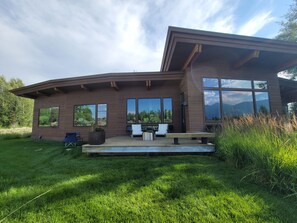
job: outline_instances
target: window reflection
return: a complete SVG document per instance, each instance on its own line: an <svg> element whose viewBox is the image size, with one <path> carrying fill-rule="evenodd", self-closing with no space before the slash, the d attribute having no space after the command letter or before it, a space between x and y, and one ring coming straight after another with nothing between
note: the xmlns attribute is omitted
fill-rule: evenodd
<svg viewBox="0 0 297 223"><path fill-rule="evenodd" d="M58 126L59 112L59 107L52 107L48 108L41 108L39 111L39 127L56 127Z"/></svg>
<svg viewBox="0 0 297 223"><path fill-rule="evenodd" d="M239 80L225 79L221 79L221 84L222 88L237 88L250 89L252 88L251 83L251 81L249 80Z"/></svg>
<svg viewBox="0 0 297 223"><path fill-rule="evenodd" d="M257 89L267 89L268 87L267 81L254 81L254 88Z"/></svg>
<svg viewBox="0 0 297 223"><path fill-rule="evenodd" d="M208 120L217 120L221 119L220 106L220 102L219 91L205 90L204 93L205 114L205 119Z"/></svg>
<svg viewBox="0 0 297 223"><path fill-rule="evenodd" d="M253 101L252 92L248 91L222 91L222 100L223 112L224 116L233 117L238 117L242 115L252 114L254 113L253 108Z"/></svg>
<svg viewBox="0 0 297 223"><path fill-rule="evenodd" d="M135 123L136 121L136 99L127 99L127 123Z"/></svg>
<svg viewBox="0 0 297 223"><path fill-rule="evenodd" d="M256 106L257 113L259 113L268 114L270 111L269 101L268 92L255 92Z"/></svg>
<svg viewBox="0 0 297 223"><path fill-rule="evenodd" d="M161 121L161 103L160 105L161 100L159 99L139 99L138 102L138 111L139 115L138 120L139 118L139 123L160 123Z"/></svg>
<svg viewBox="0 0 297 223"><path fill-rule="evenodd" d="M203 86L206 87L219 87L218 80L217 78L203 78Z"/></svg>
<svg viewBox="0 0 297 223"><path fill-rule="evenodd" d="M164 98L163 101L163 109L164 123L172 123L172 99L170 98Z"/></svg>
<svg viewBox="0 0 297 223"><path fill-rule="evenodd" d="M95 119L96 111L95 113L96 107L96 105L79 105L74 107L74 126L91 126L95 124Z"/></svg>
<svg viewBox="0 0 297 223"><path fill-rule="evenodd" d="M106 126L107 124L107 104L98 104L98 120L97 124L100 126Z"/></svg>

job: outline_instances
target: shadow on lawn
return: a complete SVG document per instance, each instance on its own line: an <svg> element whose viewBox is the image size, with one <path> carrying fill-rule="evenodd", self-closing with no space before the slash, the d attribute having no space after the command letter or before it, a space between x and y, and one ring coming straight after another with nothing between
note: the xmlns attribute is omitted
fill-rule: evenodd
<svg viewBox="0 0 297 223"><path fill-rule="evenodd" d="M210 190L219 193L235 191L240 196L252 195L260 193L269 193L264 191L259 191L259 187L255 187L247 186L239 180L243 175L235 170L234 175L230 170L226 177L225 164L212 157L182 156L176 156L174 157L101 157L91 158L81 157L77 159L69 158L68 162L71 168L66 170L61 169L65 164L57 161L51 164L48 168L52 168L50 172L42 171L33 180L22 185L18 184L19 187L27 186L40 187L44 185L41 179L52 178L51 183L44 186L44 191L33 192L25 195L16 196L1 202L6 208L6 215L15 208L15 203L22 204L49 189L52 188L50 192L44 196L34 201L34 204L28 205L22 209L22 212L28 212L36 210L36 206L40 209L45 206L52 205L63 200L65 204L69 200L79 197L86 200L90 199L95 194L106 195L112 192L119 196L129 196L148 187L160 192L160 196L154 202L162 202L183 199L198 192L200 190ZM272 203L274 199L263 200L268 206L272 206L281 211L281 203ZM61 174L61 176L55 178L50 175ZM234 178L238 177L237 184ZM261 196L265 199L266 196Z"/></svg>

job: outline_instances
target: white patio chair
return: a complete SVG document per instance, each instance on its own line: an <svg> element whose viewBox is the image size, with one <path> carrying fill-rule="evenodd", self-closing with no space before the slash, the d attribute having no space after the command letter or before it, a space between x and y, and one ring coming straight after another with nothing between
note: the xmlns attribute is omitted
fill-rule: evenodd
<svg viewBox="0 0 297 223"><path fill-rule="evenodd" d="M141 128L141 124L132 124L132 132L131 136L133 139L133 136L142 136L143 132Z"/></svg>
<svg viewBox="0 0 297 223"><path fill-rule="evenodd" d="M158 129L157 133L156 131L155 133L156 137L158 135L161 136L159 135L165 136L168 131L168 124L159 124Z"/></svg>

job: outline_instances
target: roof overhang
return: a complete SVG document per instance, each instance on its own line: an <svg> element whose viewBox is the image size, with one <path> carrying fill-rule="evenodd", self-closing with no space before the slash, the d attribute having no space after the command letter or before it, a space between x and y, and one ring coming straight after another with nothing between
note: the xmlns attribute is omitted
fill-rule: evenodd
<svg viewBox="0 0 297 223"><path fill-rule="evenodd" d="M297 81L281 78L279 78L279 82L281 95L282 102L285 103L297 102Z"/></svg>
<svg viewBox="0 0 297 223"><path fill-rule="evenodd" d="M148 91L152 87L165 82L180 82L183 77L183 72L134 72L130 73L114 73L100 74L70 78L59 79L51 80L27 86L11 90L15 95L34 99L40 96L50 96L58 93L67 94L68 92L80 90L91 91L95 90L99 88L110 87L117 91L121 90L120 89L121 85L143 85Z"/></svg>
<svg viewBox="0 0 297 223"><path fill-rule="evenodd" d="M169 27L167 35L161 67L161 71L180 71L185 69L191 60L195 57L201 62L223 58L230 61L230 66L236 69L242 66L260 66L269 68L277 72L293 67L297 65L297 43L285 41L237 35L212 32L173 27ZM196 52L197 46L200 48Z"/></svg>

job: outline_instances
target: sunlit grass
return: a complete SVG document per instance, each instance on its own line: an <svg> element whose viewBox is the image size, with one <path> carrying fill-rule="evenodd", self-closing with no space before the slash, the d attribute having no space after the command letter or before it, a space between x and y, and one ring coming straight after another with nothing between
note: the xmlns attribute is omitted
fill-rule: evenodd
<svg viewBox="0 0 297 223"><path fill-rule="evenodd" d="M230 120L224 123L223 130L219 135L216 142L218 150L219 157L234 165L234 167L248 169L247 179L251 179L266 186L272 190L278 190L283 192L290 196L297 196L297 124L297 120L295 116L290 118L270 117L261 116L257 117L244 117L234 120Z"/></svg>
<svg viewBox="0 0 297 223"><path fill-rule="evenodd" d="M19 128L0 128L0 140L9 139L26 138L30 137L32 132L32 128L30 127L21 127Z"/></svg>
<svg viewBox="0 0 297 223"><path fill-rule="evenodd" d="M0 222L4 217L6 222L297 222L297 202L293 197L285 198L280 194L272 194L264 188L240 180L245 176L245 172L229 166L215 157L205 156L117 157L87 157L79 154L79 147L66 151L61 143L42 141L33 141L29 139L0 140Z"/></svg>

